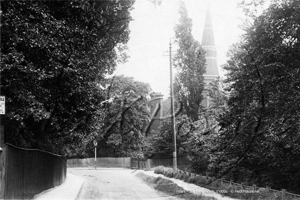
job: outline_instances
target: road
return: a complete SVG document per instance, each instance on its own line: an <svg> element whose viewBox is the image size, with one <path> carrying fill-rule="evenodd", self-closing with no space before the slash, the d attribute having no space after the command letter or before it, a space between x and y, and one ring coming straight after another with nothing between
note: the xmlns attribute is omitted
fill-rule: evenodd
<svg viewBox="0 0 300 200"><path fill-rule="evenodd" d="M141 180L133 175L134 170L127 169L113 168L98 168L97 170L84 168L73 168L70 172L76 175L83 177L85 180L83 187L79 196L79 200L99 199L108 200L157 200L161 199L164 200L178 200L178 198L167 196L157 191L149 186Z"/></svg>

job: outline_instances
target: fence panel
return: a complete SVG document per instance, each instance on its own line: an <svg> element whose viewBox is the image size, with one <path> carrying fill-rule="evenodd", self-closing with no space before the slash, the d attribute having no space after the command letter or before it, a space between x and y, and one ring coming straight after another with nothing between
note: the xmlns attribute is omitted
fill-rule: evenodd
<svg viewBox="0 0 300 200"><path fill-rule="evenodd" d="M61 184L65 180L66 176L66 159L61 156L37 150L25 149L19 148L8 144L5 148L6 148L5 162L4 187L4 199L31 199L35 195L43 191L51 188Z"/></svg>
<svg viewBox="0 0 300 200"><path fill-rule="evenodd" d="M111 167L130 168L131 166L131 158L129 157L100 157L96 159L96 167ZM85 158L81 159L68 159L67 161L68 167L72 168L75 167L95 167L95 158Z"/></svg>

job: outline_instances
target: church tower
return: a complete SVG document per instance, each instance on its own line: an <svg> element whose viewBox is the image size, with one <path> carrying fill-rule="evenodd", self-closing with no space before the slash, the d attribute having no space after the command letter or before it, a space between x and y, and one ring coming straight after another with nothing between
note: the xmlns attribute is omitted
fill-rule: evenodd
<svg viewBox="0 0 300 200"><path fill-rule="evenodd" d="M201 46L202 44L202 46L206 52L205 56L206 58L206 73L202 76L204 76L204 80L205 86L203 93L204 101L203 99L202 104L205 108L209 107L209 101L208 92L207 88L210 82L216 79L219 75L217 61L217 51L215 45L213 30L212 21L209 5L206 12L206 15Z"/></svg>

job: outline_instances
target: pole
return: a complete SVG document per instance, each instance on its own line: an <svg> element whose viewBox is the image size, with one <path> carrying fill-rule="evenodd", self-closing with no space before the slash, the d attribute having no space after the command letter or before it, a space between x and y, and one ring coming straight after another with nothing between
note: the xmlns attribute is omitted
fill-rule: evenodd
<svg viewBox="0 0 300 200"><path fill-rule="evenodd" d="M171 40L169 46L170 64L170 79L171 101L171 118L172 122L173 140L173 169L174 171L177 170L177 161L176 144L176 131L175 126L176 126L174 110L174 100L173 87L173 83L172 66L172 47Z"/></svg>
<svg viewBox="0 0 300 200"><path fill-rule="evenodd" d="M96 168L96 145L95 148L95 157L94 161L95 165L95 170Z"/></svg>

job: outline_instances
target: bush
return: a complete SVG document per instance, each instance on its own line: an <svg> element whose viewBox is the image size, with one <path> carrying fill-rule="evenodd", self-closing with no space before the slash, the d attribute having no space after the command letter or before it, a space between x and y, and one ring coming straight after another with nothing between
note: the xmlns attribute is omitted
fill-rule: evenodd
<svg viewBox="0 0 300 200"><path fill-rule="evenodd" d="M194 184L195 182L195 178L197 177L193 175L192 177L191 175L188 181L190 183Z"/></svg>
<svg viewBox="0 0 300 200"><path fill-rule="evenodd" d="M189 175L185 173L183 173L180 179L180 180L184 180L182 181L187 182L189 179Z"/></svg>
<svg viewBox="0 0 300 200"><path fill-rule="evenodd" d="M154 173L159 174L163 174L164 168L163 166L159 166L155 168Z"/></svg>
<svg viewBox="0 0 300 200"><path fill-rule="evenodd" d="M199 186L207 186L208 182L208 179L207 181L206 177L198 175L195 177L195 184Z"/></svg>
<svg viewBox="0 0 300 200"><path fill-rule="evenodd" d="M213 180L210 185L211 188L215 190L219 190L217 189L222 188L222 185L220 181L218 180Z"/></svg>
<svg viewBox="0 0 300 200"><path fill-rule="evenodd" d="M180 170L177 170L174 174L174 178L179 179L181 178L178 178L182 175L181 174Z"/></svg>
<svg viewBox="0 0 300 200"><path fill-rule="evenodd" d="M164 174L166 176L170 178L173 178L174 174L174 173L173 169L165 169Z"/></svg>

